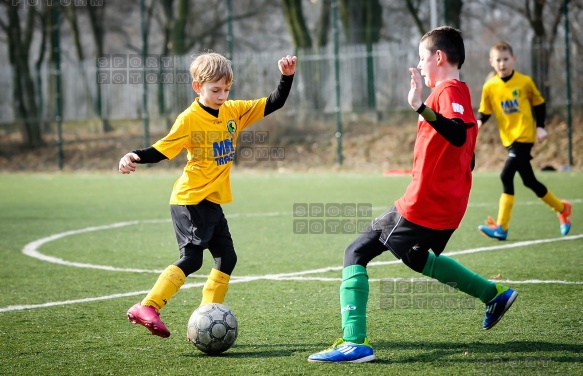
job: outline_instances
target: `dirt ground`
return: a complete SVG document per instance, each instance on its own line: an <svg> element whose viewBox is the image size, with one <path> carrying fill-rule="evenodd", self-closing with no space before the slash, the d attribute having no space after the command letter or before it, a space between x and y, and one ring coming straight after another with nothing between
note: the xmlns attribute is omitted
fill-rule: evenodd
<svg viewBox="0 0 583 376"><path fill-rule="evenodd" d="M356 123L346 122L342 140L342 166L337 163L337 143L334 126L307 128L288 127L281 131L276 131L273 124L262 125L270 134L269 144L251 144L251 151L266 146L277 149L278 157L273 159L255 158L238 158L236 169L269 170L282 172L303 171L367 171L383 173L404 172L411 168L416 128L414 122L407 121L400 125L386 121L360 121ZM144 135L136 127L136 131L120 130L104 134L100 133L67 135L63 147L63 171L117 171L118 159L129 150L144 147ZM0 172L39 172L58 171L58 149L50 135L46 137L47 145L31 149L22 146L17 134L0 134ZM547 123L548 139L534 147L532 164L535 170L548 169L563 170L569 165L568 152L567 123L563 120L556 118ZM490 120L480 131L476 152L477 160L476 171L491 171L500 170L506 157L506 150L502 147L495 122ZM572 170L583 171L583 117L573 120L572 135ZM166 169L183 168L186 157L184 153L172 161L159 163L155 168ZM150 139L152 143L165 134L158 132L151 135ZM242 150L240 142L238 151Z"/></svg>

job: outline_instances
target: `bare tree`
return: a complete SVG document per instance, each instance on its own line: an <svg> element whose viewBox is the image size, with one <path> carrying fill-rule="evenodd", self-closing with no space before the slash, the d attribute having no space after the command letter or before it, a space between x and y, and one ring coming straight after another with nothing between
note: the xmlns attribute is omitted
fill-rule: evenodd
<svg viewBox="0 0 583 376"><path fill-rule="evenodd" d="M310 33L307 26L302 7L302 0L281 0L282 9L285 20L292 37L292 40L296 49L307 49L312 47L312 41Z"/></svg>
<svg viewBox="0 0 583 376"><path fill-rule="evenodd" d="M407 10L413 19L413 21L420 35L424 35L430 28L429 21L423 11L427 9L427 0L405 0L405 3ZM461 29L462 12L463 2L462 0L443 0L443 23L456 28Z"/></svg>
<svg viewBox="0 0 583 376"><path fill-rule="evenodd" d="M378 42L380 37L380 32L382 25L382 6L378 0L370 0L366 1L354 0L340 0L340 12L346 38L348 44L370 44Z"/></svg>
<svg viewBox="0 0 583 376"><path fill-rule="evenodd" d="M184 55L187 51L187 45L188 43L186 31L187 21L189 17L189 0L178 0L176 18L169 20L172 22L171 27L172 44L171 46L172 52L176 55Z"/></svg>
<svg viewBox="0 0 583 376"><path fill-rule="evenodd" d="M92 96L87 73L83 64L86 58L85 49L81 41L81 31L79 25L79 12L85 10L84 7L77 6L73 3L61 4L61 11L69 26L80 73L82 83L85 89L85 94L89 102L94 104L95 112L101 121L103 132L111 132L113 129L102 110L102 93L101 86L97 80L96 99ZM91 29L96 48L98 57L103 54L103 37L104 29L103 24L104 4L98 8L90 5L87 6L87 10L90 16L90 21Z"/></svg>
<svg viewBox="0 0 583 376"><path fill-rule="evenodd" d="M405 0L406 7L413 19L413 21L420 35L424 35L427 31L428 28L425 25L429 22L421 19L421 9L424 9L427 5L425 0Z"/></svg>
<svg viewBox="0 0 583 376"><path fill-rule="evenodd" d="M461 29L461 17L463 2L462 0L444 0L444 23L448 25L456 28Z"/></svg>
<svg viewBox="0 0 583 376"><path fill-rule="evenodd" d="M325 47L328 43L328 36L330 28L331 10L332 0L322 0L322 5L319 18L316 27L316 45L319 49Z"/></svg>
<svg viewBox="0 0 583 376"><path fill-rule="evenodd" d="M174 0L168 0L157 3L162 7L162 12L150 12L158 22L161 27L163 35L163 40L161 54L163 56L167 56L170 54L171 42L171 37L173 32L175 21L174 4ZM161 117L166 117L167 113L167 110L165 102L165 94L164 90L165 84L161 79L158 84L157 97L158 109ZM172 125L170 117L166 119L168 127ZM162 74L162 64L159 67L159 73Z"/></svg>
<svg viewBox="0 0 583 376"><path fill-rule="evenodd" d="M95 45L95 50L96 56L103 56L104 54L105 24L105 14L106 6L105 8L105 2L100 6L93 6L89 5L87 9L89 16L91 30ZM102 87L98 81L96 91L95 106L96 112L102 123L102 131L107 132L113 130L107 119L107 117L103 110L103 100Z"/></svg>
<svg viewBox="0 0 583 376"><path fill-rule="evenodd" d="M366 48L366 70L363 75L362 79L353 80L353 85L358 86L354 89L358 90L359 86L365 87L366 96L358 96L353 98L353 102L357 107L375 109L376 107L376 96L374 70L373 44L378 43L380 39L382 24L382 7L378 0L361 1L357 0L340 0L340 12L347 43L351 45L364 45ZM354 73L358 75L359 71Z"/></svg>
<svg viewBox="0 0 583 376"><path fill-rule="evenodd" d="M10 63L14 73L14 86L13 93L15 112L21 124L21 132L24 144L31 147L42 145L43 141L41 133L41 126L40 111L36 95L35 83L30 68L30 52L37 13L36 6L19 7L17 3L5 0L1 4L7 8L7 22L0 20L0 26L7 34L9 58ZM24 25L21 25L20 13L25 13Z"/></svg>

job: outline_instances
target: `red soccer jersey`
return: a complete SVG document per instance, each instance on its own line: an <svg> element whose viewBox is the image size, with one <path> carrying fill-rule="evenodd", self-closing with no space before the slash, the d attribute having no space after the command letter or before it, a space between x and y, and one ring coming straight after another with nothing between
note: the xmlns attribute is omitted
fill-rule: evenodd
<svg viewBox="0 0 583 376"><path fill-rule="evenodd" d="M407 188L405 194L394 203L400 213L409 221L428 228L440 230L447 229L457 229L465 213L469 198L472 181L471 162L475 147L478 130L473 112L469 87L464 83L454 79L440 83L429 96L425 102L427 106L445 117L450 119L459 118L468 125L474 125L467 129L467 140L460 148L451 144L432 127L423 117L419 117L418 128L414 151L414 157L412 173L412 181Z"/></svg>

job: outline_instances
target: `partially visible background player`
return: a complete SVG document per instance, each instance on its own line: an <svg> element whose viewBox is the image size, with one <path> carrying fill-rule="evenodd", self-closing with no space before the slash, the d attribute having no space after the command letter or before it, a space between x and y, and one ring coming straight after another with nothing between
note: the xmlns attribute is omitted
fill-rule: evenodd
<svg viewBox="0 0 583 376"><path fill-rule="evenodd" d="M546 108L545 101L531 78L520 73L513 69L516 60L511 45L506 42L499 42L490 49L490 64L497 74L487 80L483 87L478 117L479 128L494 114L499 128L500 137L503 144L508 150L508 156L501 173L503 192L499 200L499 208L497 221L488 216L487 225L481 225L477 228L488 237L503 240L507 239L515 192L513 183L516 172L518 172L525 186L532 190L542 201L558 213L561 235L567 235L571 227L570 217L571 213L571 206L569 202L558 199L547 187L537 180L530 162L532 158L531 151L535 141L542 141L547 135L545 127Z"/></svg>
<svg viewBox="0 0 583 376"><path fill-rule="evenodd" d="M208 248L216 262L203 288L201 304L212 303L223 303L228 287L230 276L237 262L237 258L228 225L221 206L232 201L230 182L230 169L234 159L238 134L248 126L282 107L291 89L297 57L288 55L278 61L278 66L282 75L278 87L269 97L252 100L227 100L233 80L233 72L229 60L217 53L204 53L195 58L189 68L193 80L192 87L198 96L190 106L178 116L169 134L150 147L130 152L123 156L119 163L119 172L126 174L136 171L136 164L153 163L176 157L184 148L188 151L188 160L182 174L176 182L170 200L171 214L181 258L164 270L147 296L128 310L127 315L130 321L145 326L153 334L164 338L170 336L170 332L161 320L159 311L181 287L188 275L199 270L203 262L203 251Z"/></svg>
<svg viewBox="0 0 583 376"><path fill-rule="evenodd" d="M497 324L516 299L517 293L512 289L487 280L451 258L442 254L451 236L458 227L467 209L472 181L473 156L478 132L467 85L459 80L460 69L465 59L465 49L461 31L445 26L430 31L422 37L419 46L419 62L417 68L410 68L411 84L408 99L410 106L419 113L412 171L413 178L404 195L382 215L372 221L371 225L352 242L345 251L340 290L340 306L343 335L328 349L309 356L308 362L344 362L359 363L373 361L375 356L367 337L367 321L366 312L369 290L367 266L370 261L388 250L412 270L451 286L482 301L487 306L482 328L488 330ZM434 89L424 104L422 100L423 79L426 86ZM388 330L401 331L401 328L392 327L387 323L382 326Z"/></svg>

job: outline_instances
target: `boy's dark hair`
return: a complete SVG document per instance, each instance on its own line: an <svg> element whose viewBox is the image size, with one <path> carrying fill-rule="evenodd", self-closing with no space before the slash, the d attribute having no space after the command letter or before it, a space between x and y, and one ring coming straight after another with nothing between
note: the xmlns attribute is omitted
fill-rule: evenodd
<svg viewBox="0 0 583 376"><path fill-rule="evenodd" d="M492 46L491 51L495 51L493 50L500 51L508 51L512 57L513 56L514 56L512 47L508 42L504 41L501 41Z"/></svg>
<svg viewBox="0 0 583 376"><path fill-rule="evenodd" d="M443 51L446 54L447 60L450 64L456 64L460 70L465 60L465 49L461 31L455 28L448 26L440 26L426 33L421 39L420 43L425 41L425 46L432 54L439 50Z"/></svg>

